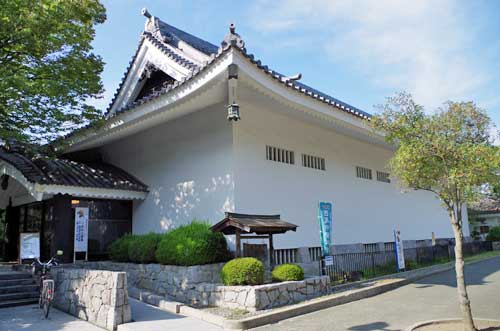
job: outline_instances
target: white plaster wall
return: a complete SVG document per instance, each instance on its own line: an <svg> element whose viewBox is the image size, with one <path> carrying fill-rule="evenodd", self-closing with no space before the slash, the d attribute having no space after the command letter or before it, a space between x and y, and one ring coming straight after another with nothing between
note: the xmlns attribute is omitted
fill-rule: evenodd
<svg viewBox="0 0 500 331"><path fill-rule="evenodd" d="M453 237L452 231L446 213L436 198L429 192L401 193L394 183L388 184L376 181L376 170L384 170L387 161L391 155L391 151L357 140L291 117L282 113L253 106L249 103L240 102L241 120L234 124L234 146L235 210L242 213L281 214L283 219L299 225L297 233L289 232L283 235L276 235L276 248L288 248L302 246L319 246L318 201L333 202L333 240L335 244L386 241L393 241L392 231L396 226L400 227L404 239L422 239L431 238L431 231L438 237ZM281 147L295 152L295 166L266 160L265 145ZM326 158L326 172L303 167L301 161L302 153ZM372 168L374 180L355 178L355 165ZM468 236L468 226L464 226L465 231Z"/></svg>
<svg viewBox="0 0 500 331"><path fill-rule="evenodd" d="M149 186L150 191L146 200L134 204L133 225L133 233L162 232L195 219L209 220L212 224L222 219L225 211L233 209L232 140L231 124L226 120L225 106L221 104L197 112L107 145L101 148L105 161L120 167L135 176Z"/></svg>

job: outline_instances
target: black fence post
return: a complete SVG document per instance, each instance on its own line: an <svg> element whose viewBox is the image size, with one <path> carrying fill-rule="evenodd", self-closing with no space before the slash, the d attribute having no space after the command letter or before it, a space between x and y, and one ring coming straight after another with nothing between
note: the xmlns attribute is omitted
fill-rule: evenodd
<svg viewBox="0 0 500 331"><path fill-rule="evenodd" d="M372 267L373 275L374 277L376 272L375 267L375 261L374 254L376 253L372 253L369 255L371 255L371 259Z"/></svg>

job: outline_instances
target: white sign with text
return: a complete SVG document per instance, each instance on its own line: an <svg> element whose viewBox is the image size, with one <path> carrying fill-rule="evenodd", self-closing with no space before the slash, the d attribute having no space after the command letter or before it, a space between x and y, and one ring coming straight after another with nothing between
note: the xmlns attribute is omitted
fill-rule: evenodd
<svg viewBox="0 0 500 331"><path fill-rule="evenodd" d="M89 210L87 207L75 207L75 220L74 243L74 252L88 252L88 232Z"/></svg>
<svg viewBox="0 0 500 331"><path fill-rule="evenodd" d="M40 233L20 233L20 259L33 259L40 258Z"/></svg>

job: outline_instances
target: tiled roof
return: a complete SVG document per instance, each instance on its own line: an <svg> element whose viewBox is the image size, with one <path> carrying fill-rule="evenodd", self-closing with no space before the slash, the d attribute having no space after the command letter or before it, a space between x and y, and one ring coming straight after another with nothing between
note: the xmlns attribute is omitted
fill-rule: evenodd
<svg viewBox="0 0 500 331"><path fill-rule="evenodd" d="M211 43L172 26L160 20L159 19L159 24L160 30L162 35L172 38L174 43L180 41L182 41L188 44L192 47L198 50L207 55L216 54L218 51L218 47Z"/></svg>
<svg viewBox="0 0 500 331"><path fill-rule="evenodd" d="M342 111L356 117L363 119L370 119L371 115L368 113L330 96L296 80L288 79L282 74L271 69L260 61L256 59L254 55L247 52L246 48L237 46L233 44L227 44L223 47L218 47L208 42L158 20L163 35L168 34L174 40L181 40L204 53L210 55L209 60L200 65L194 63L188 59L182 56L179 52L175 52L165 45L164 41L160 40L152 34L146 31L142 33L139 45L126 70L113 97L111 102L107 109L108 118L124 112L129 111L162 95L167 93L188 81L207 68L217 59L224 54L231 48L237 50L261 70L274 79L288 87L298 92L334 107L334 111ZM129 72L136 58L143 43L146 39L150 41L168 56L177 62L190 70L190 74L181 81L177 81L170 85L161 87L146 97L140 99L132 102L119 109L114 113L109 112L122 88ZM92 125L89 125L65 136L64 139L76 133L88 128Z"/></svg>
<svg viewBox="0 0 500 331"><path fill-rule="evenodd" d="M57 185L124 190L146 192L148 191L147 186L121 169L111 165L103 163L84 164L70 160L64 159L51 158L38 155L30 155L19 150L11 149L7 146L2 146L0 149L0 161L5 161L20 171L27 180L32 183L47 185Z"/></svg>
<svg viewBox="0 0 500 331"><path fill-rule="evenodd" d="M469 205L468 209L470 214L491 214L500 213L500 199L493 197L483 197L482 199Z"/></svg>
<svg viewBox="0 0 500 331"><path fill-rule="evenodd" d="M298 226L280 219L280 215L258 215L234 213L226 212L224 219L211 227L212 231L217 232L221 232L227 235L231 234L235 234L237 230L247 233L268 234L273 234L284 233L288 231L296 231Z"/></svg>

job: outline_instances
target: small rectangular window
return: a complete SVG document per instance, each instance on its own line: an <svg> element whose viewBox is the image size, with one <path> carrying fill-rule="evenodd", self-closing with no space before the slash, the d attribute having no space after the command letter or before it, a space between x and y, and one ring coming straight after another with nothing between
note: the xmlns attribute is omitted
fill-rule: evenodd
<svg viewBox="0 0 500 331"><path fill-rule="evenodd" d="M270 161L272 161L289 164L294 164L294 152L289 150L284 149L272 146L266 146L266 159Z"/></svg>
<svg viewBox="0 0 500 331"><path fill-rule="evenodd" d="M388 183L392 182L391 181L390 178L390 174L386 172L377 171L377 181Z"/></svg>
<svg viewBox="0 0 500 331"><path fill-rule="evenodd" d="M370 169L358 166L356 166L356 177L365 179L372 180L372 170Z"/></svg>
<svg viewBox="0 0 500 331"><path fill-rule="evenodd" d="M326 170L325 164L325 159L320 157L313 156L304 154L302 154L302 163L303 167L306 167L321 170Z"/></svg>

